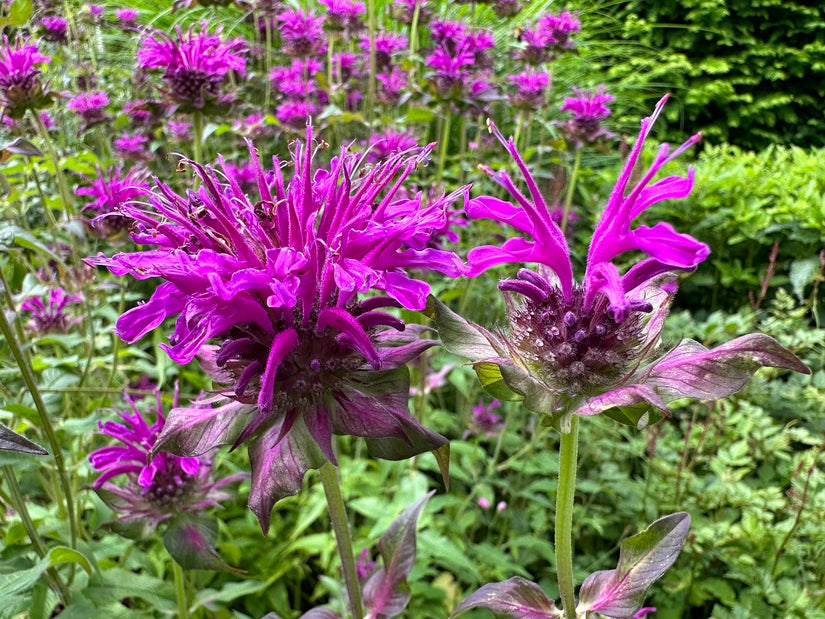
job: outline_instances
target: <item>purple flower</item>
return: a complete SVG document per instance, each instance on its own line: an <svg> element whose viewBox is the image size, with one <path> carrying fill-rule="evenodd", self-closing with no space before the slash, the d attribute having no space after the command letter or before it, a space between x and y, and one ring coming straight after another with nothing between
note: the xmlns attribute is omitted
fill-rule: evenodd
<svg viewBox="0 0 825 619"><path fill-rule="evenodd" d="M164 68L163 79L168 88L167 95L187 111L204 109L207 105L225 103L226 97L221 97L221 90L227 73L232 70L244 74L246 43L240 39L224 42L220 36L220 27L215 34L207 33L205 21L198 33L191 28L184 34L178 25L175 38L157 30L142 38L138 52L138 63L141 68Z"/></svg>
<svg viewBox="0 0 825 619"><path fill-rule="evenodd" d="M464 436L465 440L469 435L481 435L491 437L497 436L504 424L498 415L492 412L500 407L501 403L494 399L488 405L481 401L472 408L472 418L470 422L470 426Z"/></svg>
<svg viewBox="0 0 825 619"><path fill-rule="evenodd" d="M44 127L48 130L54 129L56 125L55 122L51 116L48 111L43 111L39 113L40 119Z"/></svg>
<svg viewBox="0 0 825 619"><path fill-rule="evenodd" d="M463 22L441 21L435 21L430 24L430 37L433 43L437 46L446 46L450 53L454 53L459 44L465 39L467 28Z"/></svg>
<svg viewBox="0 0 825 619"><path fill-rule="evenodd" d="M564 12L558 15L550 14L545 15L539 19L536 25L537 29L546 32L550 37L554 46L564 50L574 49L575 45L570 37L570 33L581 31L581 22L576 16L568 12Z"/></svg>
<svg viewBox="0 0 825 619"><path fill-rule="evenodd" d="M137 21L140 14L138 10L127 8L123 8L115 11L115 18L119 21L122 28L127 29L132 29L138 26Z"/></svg>
<svg viewBox="0 0 825 619"><path fill-rule="evenodd" d="M180 122L173 120L169 120L167 124L167 128L172 138L179 141L190 141L192 138L191 132L192 124L187 122Z"/></svg>
<svg viewBox="0 0 825 619"><path fill-rule="evenodd" d="M292 100L288 100L277 107L275 117L284 126L290 129L299 130L305 126L308 119L318 111L315 105L311 101Z"/></svg>
<svg viewBox="0 0 825 619"><path fill-rule="evenodd" d="M108 176L98 167L98 175L91 183L91 187L83 187L76 189L76 194L93 198L92 202L83 207L82 211L94 217L93 225L101 228L107 233L116 232L128 226L132 221L119 213L123 205L136 200L148 194L149 186L146 182L147 171L140 168L132 168L123 176L122 166L108 168Z"/></svg>
<svg viewBox="0 0 825 619"><path fill-rule="evenodd" d="M287 67L276 66L271 70L270 79L274 87L287 99L304 100L320 94L320 89L315 78L315 74L322 70L321 62L313 58L299 58L292 61L291 65Z"/></svg>
<svg viewBox="0 0 825 619"><path fill-rule="evenodd" d="M334 31L344 31L350 33L355 32L364 28L364 24L361 16L365 14L366 9L363 3L352 0L319 0L320 4L326 8L326 14L324 24L327 29Z"/></svg>
<svg viewBox="0 0 825 619"><path fill-rule="evenodd" d="M145 136L138 133L134 134L122 133L113 141L113 148L116 155L125 159L140 162L147 161L151 156L149 149L149 139Z"/></svg>
<svg viewBox="0 0 825 619"><path fill-rule="evenodd" d="M45 40L56 43L67 43L67 22L65 18L53 15L49 15L41 18L40 22L42 35Z"/></svg>
<svg viewBox="0 0 825 619"><path fill-rule="evenodd" d="M473 73L474 65L474 53L465 46L460 46L452 54L447 46L443 45L434 50L425 60L425 64L433 69L430 77L439 98L446 100L454 100L462 97Z"/></svg>
<svg viewBox="0 0 825 619"><path fill-rule="evenodd" d="M100 123L106 121L108 117L104 108L110 103L107 94L102 91L95 91L93 92L82 92L71 98L66 106L68 110L74 111L77 115L81 117L81 123L80 132L84 132L87 128Z"/></svg>
<svg viewBox="0 0 825 619"><path fill-rule="evenodd" d="M375 62L377 71L383 71L389 68L392 64L393 56L408 48L409 42L407 38L403 35L382 31L375 34ZM365 34L359 44L360 49L364 50L365 53L369 53L370 47L370 38Z"/></svg>
<svg viewBox="0 0 825 619"><path fill-rule="evenodd" d="M157 420L150 426L139 411L133 399L125 395L131 411L117 411L124 423L108 421L98 423L101 433L117 440L120 444L97 449L88 456L93 468L101 473L93 485L107 504L120 515L118 521L143 520L154 526L178 514L187 512L200 513L211 507L220 507L220 502L232 498L220 488L243 478L243 474L228 477L216 482L212 478L212 463L207 456L181 457L167 453L151 453L165 424L159 394L154 414ZM125 483L119 486L109 480L125 476Z"/></svg>
<svg viewBox="0 0 825 619"><path fill-rule="evenodd" d="M570 414L594 415L620 407L646 405L664 411L666 401L681 397L721 398L737 391L760 365L810 372L794 355L768 336L753 333L709 350L689 339L656 360L656 347L667 311L677 288L674 271L693 271L710 253L706 245L664 223L633 226L634 219L660 200L686 197L693 187L693 170L686 177L670 176L649 185L657 171L700 139L696 134L671 154L668 145L663 144L649 169L629 188L631 177L641 156L642 147L667 98L660 100L652 116L642 121L642 129L593 233L582 283L575 282L568 247L561 229L554 223L536 183L510 139L506 141L490 122L491 129L506 147L526 181L528 195L524 195L505 171L485 170L512 195L515 204L488 195L471 199L465 208L470 219L489 218L507 223L532 238L513 237L500 246L476 246L468 253L469 273L474 276L497 264L512 262L539 262L539 270L519 269L516 279L504 280L498 286L506 295L510 333L503 339L456 317L445 343L448 348L499 368L504 382L523 398L525 407L548 415L564 430L569 426ZM611 260L629 251L640 251L648 256L622 274ZM617 417L628 423L643 424L648 417Z"/></svg>
<svg viewBox="0 0 825 619"><path fill-rule="evenodd" d="M43 86L39 80L40 70L37 65L50 62L52 58L40 54L36 45L32 45L18 34L11 44L7 36L3 36L3 43L0 47L0 103L4 113L13 119L21 119L28 109L38 110L51 104L51 99L43 90Z"/></svg>
<svg viewBox="0 0 825 619"><path fill-rule="evenodd" d="M550 85L550 75L546 72L534 70L528 67L525 71L519 74L507 77L517 87L517 91L509 96L510 103L515 107L520 109L537 110L543 107L546 101L547 91Z"/></svg>
<svg viewBox="0 0 825 619"><path fill-rule="evenodd" d="M82 317L73 317L63 312L69 304L82 303L84 299L80 296L67 294L62 288L54 288L49 293L48 300L45 304L42 298L37 296L28 297L22 302L20 309L24 312L31 312L30 318L26 326L28 331L34 334L43 335L50 333L66 333L74 326L82 322Z"/></svg>
<svg viewBox="0 0 825 619"><path fill-rule="evenodd" d="M292 141L292 167L286 167L275 157L272 170L264 172L253 149L249 153L256 170L257 192L248 197L231 177L189 162L201 179L200 188L181 197L161 183L149 200L151 208L128 204L121 211L136 220L131 237L140 245L155 245L157 249L92 258L87 262L108 267L113 274L163 280L149 301L128 311L117 321L117 332L125 341L135 342L171 316L179 316L168 344L161 345L174 362L184 364L197 358L216 383L227 385L221 396L229 401L213 407L214 399L172 411L159 445L191 457L219 445L238 445L249 440L252 486L249 503L266 531L272 506L279 498L299 492L305 471L335 459L333 433L365 437L371 452L378 458L401 459L444 445L445 439L421 426L408 412L409 380L405 364L434 343L419 337L424 328L405 324L383 307L424 308L430 286L406 273L408 269L437 271L454 277L464 269L454 253L418 248L443 222L449 196L422 207L421 198L399 199L396 192L408 175L425 163L433 146L397 155L369 169L358 170L363 157L343 150L326 168L312 170L313 146L311 129L307 127L307 141ZM292 179L283 179L282 170L291 170ZM362 298L358 295L375 291L380 294Z"/></svg>
<svg viewBox="0 0 825 619"><path fill-rule="evenodd" d="M237 134L252 139L257 139L272 134L272 126L266 123L266 118L261 112L256 112L239 119L235 122L234 129Z"/></svg>
<svg viewBox="0 0 825 619"><path fill-rule="evenodd" d="M126 103L123 107L123 112L129 119L133 127L146 128L151 128L157 125L172 112L172 106L166 103L159 101L137 99Z"/></svg>
<svg viewBox="0 0 825 619"><path fill-rule="evenodd" d="M551 33L540 29L525 29L522 33L519 39L522 45L517 57L524 62L531 65L536 65L549 61L551 56L550 51L555 42Z"/></svg>
<svg viewBox="0 0 825 619"><path fill-rule="evenodd" d="M283 52L290 56L301 57L311 56L322 53L326 48L322 27L323 17L317 17L312 13L291 9L287 9L278 15L278 20L282 23L280 28L282 48Z"/></svg>
<svg viewBox="0 0 825 619"><path fill-rule="evenodd" d="M377 98L380 103L388 105L395 105L399 103L403 92L408 86L408 81L406 72L397 67L393 67L386 73L380 73L376 75L376 79L379 84Z"/></svg>
<svg viewBox="0 0 825 619"><path fill-rule="evenodd" d="M411 131L398 131L391 129L387 129L380 133L372 134L369 139L366 160L369 163L377 163L386 161L395 155L408 151L417 146L417 140Z"/></svg>
<svg viewBox="0 0 825 619"><path fill-rule="evenodd" d="M358 556L355 561L356 572L358 580L363 584L376 570L378 566L376 561L371 560L369 549L365 548Z"/></svg>
<svg viewBox="0 0 825 619"><path fill-rule="evenodd" d="M605 105L613 101L614 97L606 93L605 85L600 85L594 90L585 90L573 87L576 97L567 97L560 109L569 112L573 115L572 119L561 125L562 130L566 133L570 140L579 146L587 142L593 142L599 139L605 139L615 136L600 125L612 111Z"/></svg>

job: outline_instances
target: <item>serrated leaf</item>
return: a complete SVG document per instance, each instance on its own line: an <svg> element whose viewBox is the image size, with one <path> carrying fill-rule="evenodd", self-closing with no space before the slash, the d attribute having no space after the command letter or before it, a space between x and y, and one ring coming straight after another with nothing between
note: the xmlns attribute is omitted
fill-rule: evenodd
<svg viewBox="0 0 825 619"><path fill-rule="evenodd" d="M607 617L622 618L630 617L642 608L648 588L665 573L677 558L685 542L691 523L690 516L683 511L658 519L642 532L623 541L620 546L620 558L616 569L596 572L586 578L580 590L577 613L597 612Z"/></svg>
<svg viewBox="0 0 825 619"><path fill-rule="evenodd" d="M0 426L0 450L18 452L36 455L48 455L47 451L24 437L14 432L1 423Z"/></svg>
<svg viewBox="0 0 825 619"><path fill-rule="evenodd" d="M472 608L485 608L494 613L496 617L512 619L560 619L563 615L562 611L556 608L554 601L547 597L538 585L521 577L517 576L502 582L485 585L469 596L457 606L451 617L455 617L461 613Z"/></svg>
<svg viewBox="0 0 825 619"><path fill-rule="evenodd" d="M428 500L435 492L431 491L421 499L403 511L390 525L378 541L377 546L382 558L383 565L370 576L364 586L363 604L370 616L391 618L403 612L410 600L410 591L406 579L412 569L416 555L416 526L421 511Z"/></svg>

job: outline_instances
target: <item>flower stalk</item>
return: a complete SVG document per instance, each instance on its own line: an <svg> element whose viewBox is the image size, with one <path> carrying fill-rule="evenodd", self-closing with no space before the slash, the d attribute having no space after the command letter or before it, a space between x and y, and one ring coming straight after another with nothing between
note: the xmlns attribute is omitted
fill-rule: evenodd
<svg viewBox="0 0 825 619"><path fill-rule="evenodd" d="M575 187L580 169L582 154L582 148L576 148L574 162L566 193L562 220L560 226L563 233L566 233L568 221L572 206L572 203Z"/></svg>
<svg viewBox="0 0 825 619"><path fill-rule="evenodd" d="M557 579L563 609L568 619L576 619L573 573L572 527L577 468L578 446L578 416L572 416L570 431L561 434L559 479L557 490L555 529L555 544Z"/></svg>
<svg viewBox="0 0 825 619"><path fill-rule="evenodd" d="M341 561L345 584L348 595L348 602L353 619L364 619L360 588L358 581L354 555L345 506L335 467L330 462L326 462L319 468L319 472L327 501L331 523L334 531Z"/></svg>

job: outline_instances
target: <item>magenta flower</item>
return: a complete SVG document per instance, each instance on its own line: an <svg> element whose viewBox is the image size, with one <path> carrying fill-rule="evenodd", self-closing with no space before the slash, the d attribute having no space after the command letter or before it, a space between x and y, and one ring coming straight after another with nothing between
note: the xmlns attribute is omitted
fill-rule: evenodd
<svg viewBox="0 0 825 619"><path fill-rule="evenodd" d="M465 440L468 436L477 435L491 437L497 436L504 424L498 415L493 412L499 408L502 404L497 400L493 399L488 405L481 401L472 408L472 418L470 422L470 426L464 435Z"/></svg>
<svg viewBox="0 0 825 619"><path fill-rule="evenodd" d="M356 32L366 27L362 20L362 16L366 13L366 9L363 3L352 0L319 0L320 4L326 8L326 12L324 26L328 29L334 31L343 31L349 33Z"/></svg>
<svg viewBox="0 0 825 619"><path fill-rule="evenodd" d="M425 64L432 69L430 79L439 98L443 100L453 100L462 98L473 74L474 68L474 52L465 46L460 46L452 53L446 45L442 45L433 51L425 60Z"/></svg>
<svg viewBox="0 0 825 619"><path fill-rule="evenodd" d="M383 71L391 67L394 56L408 48L409 42L407 38L403 35L381 31L375 35L375 62L377 71ZM369 37L365 33L358 47L368 54L370 49L370 42Z"/></svg>
<svg viewBox="0 0 825 619"><path fill-rule="evenodd" d="M311 101L292 100L288 100L277 107L275 116L278 121L285 127L290 129L299 130L306 125L307 119L317 113L318 109Z"/></svg>
<svg viewBox="0 0 825 619"><path fill-rule="evenodd" d="M445 46L450 53L454 53L459 44L465 40L467 29L466 25L462 22L446 21L435 21L430 24L430 37L433 43L437 46Z"/></svg>
<svg viewBox="0 0 825 619"><path fill-rule="evenodd" d="M572 119L561 125L562 130L566 133L570 140L579 146L587 142L591 142L615 136L603 127L602 123L612 111L605 105L613 101L614 97L606 93L605 85L600 85L594 90L585 90L573 87L576 97L567 97L560 110L569 112L573 115Z"/></svg>
<svg viewBox="0 0 825 619"><path fill-rule="evenodd" d="M29 297L22 302L20 308L22 312L31 312L30 318L26 326L27 330L32 334L43 335L50 333L66 333L74 326L82 322L82 317L74 316L65 313L66 308L71 304L83 303L82 296L68 294L61 288L54 288L49 293L47 302L43 303L43 298L36 296Z"/></svg>
<svg viewBox="0 0 825 619"><path fill-rule="evenodd" d="M565 50L573 49L575 46L569 35L573 32L579 32L581 29L581 22L576 16L568 12L564 12L558 15L547 14L540 18L536 25L537 29L546 32L552 42L553 47Z"/></svg>
<svg viewBox="0 0 825 619"><path fill-rule="evenodd" d="M485 170L510 193L516 204L488 196L472 198L465 209L470 219L489 218L507 223L532 238L513 237L500 246L476 246L468 253L469 273L474 276L497 264L512 262L538 262L539 270L519 269L516 279L501 281L499 287L506 294L510 333L505 339L456 317L449 330L439 329L448 349L499 368L504 381L527 408L546 414L566 432L572 414L595 415L607 411L625 423L644 423L638 404L665 411L665 402L681 397L723 398L738 390L759 366L778 367L808 373L807 367L769 336L750 334L710 350L688 339L657 360L656 347L667 311L677 288L674 271L693 271L710 253L706 245L662 222L650 227L632 223L646 209L661 200L686 197L693 187L693 170L686 177L670 176L649 185L656 172L700 139L696 134L671 154L668 145L662 145L650 168L629 187L642 147L667 98L658 103L653 116L642 120L642 129L593 234L582 284L575 282L568 247L561 229L553 222L542 194L511 139L505 140L491 123L491 128L506 147L524 177L529 197L523 194L505 171ZM622 274L611 260L629 251L640 251L649 256ZM623 417L612 408L637 406ZM442 320L450 311L442 308Z"/></svg>
<svg viewBox="0 0 825 619"><path fill-rule="evenodd" d="M117 155L125 159L140 162L147 161L151 156L149 149L149 139L145 136L138 133L134 134L123 133L116 138L113 143L114 150Z"/></svg>
<svg viewBox="0 0 825 619"><path fill-rule="evenodd" d="M67 22L65 18L53 15L49 15L41 18L40 23L42 36L46 41L63 44L67 42Z"/></svg>
<svg viewBox="0 0 825 619"><path fill-rule="evenodd" d="M48 130L54 129L56 125L55 122L51 116L48 111L43 111L39 113L40 119L44 127Z"/></svg>
<svg viewBox="0 0 825 619"><path fill-rule="evenodd" d="M92 126L106 121L108 117L105 111L105 107L110 103L107 94L102 91L95 91L93 92L82 92L71 98L66 105L67 109L75 112L81 119L81 125L79 131L82 132Z"/></svg>
<svg viewBox="0 0 825 619"><path fill-rule="evenodd" d="M524 72L516 75L509 76L508 79L516 86L517 90L509 96L510 103L516 108L530 110L537 110L545 105L547 93L550 85L550 74L545 72L534 70L528 67Z"/></svg>
<svg viewBox="0 0 825 619"><path fill-rule="evenodd" d="M400 101L403 93L408 86L407 73L396 66L388 69L387 73L378 73L375 78L379 85L377 96L378 101L383 104L390 105L397 105Z"/></svg>
<svg viewBox="0 0 825 619"><path fill-rule="evenodd" d="M305 57L322 53L326 48L322 25L324 18L315 16L312 12L304 12L299 10L287 9L278 15L278 19L281 23L280 29L281 35L282 51L292 57Z"/></svg>
<svg viewBox="0 0 825 619"><path fill-rule="evenodd" d="M396 131L392 129L387 129L380 133L375 133L370 136L367 146L366 161L370 163L377 163L389 160L392 157L400 153L404 153L417 146L417 140L411 131Z"/></svg>
<svg viewBox="0 0 825 619"><path fill-rule="evenodd" d="M167 123L167 128L172 138L179 141L190 141L192 138L192 124L187 122L180 122L173 120L169 120Z"/></svg>
<svg viewBox="0 0 825 619"><path fill-rule="evenodd" d="M314 58L298 58L293 60L290 66L286 67L276 66L271 70L270 79L275 89L288 99L305 100L314 96L318 96L321 92L314 75L322 70L322 64Z"/></svg>
<svg viewBox="0 0 825 619"><path fill-rule="evenodd" d="M115 18L119 21L122 28L127 29L132 29L138 26L137 20L140 14L139 10L128 8L123 8L115 11Z"/></svg>
<svg viewBox="0 0 825 619"><path fill-rule="evenodd" d="M39 80L40 72L38 65L50 62L52 58L40 54L36 45L32 45L18 34L11 44L7 36L3 36L3 43L0 47L0 105L6 115L13 119L21 119L28 109L36 110L51 105L51 98L43 91L43 86Z"/></svg>
<svg viewBox="0 0 825 619"><path fill-rule="evenodd" d="M98 167L98 176L91 181L91 187L83 187L76 189L76 195L93 197L93 201L83 207L83 212L94 217L93 225L102 229L108 233L116 232L126 227L131 223L130 219L120 214L120 210L123 205L134 201L147 195L149 191L149 186L145 180L148 174L146 170L139 168L132 168L124 176L122 166L108 168L108 176Z"/></svg>
<svg viewBox="0 0 825 619"><path fill-rule="evenodd" d="M184 364L196 358L217 383L227 385L221 396L229 401L212 408L213 400L172 411L159 443L181 455L195 456L219 445L238 445L248 440L253 479L249 503L266 531L272 506L281 498L299 491L305 471L335 460L333 433L365 437L370 451L378 458L401 459L441 446L447 440L423 427L408 413L409 379L405 364L434 343L420 338L422 327L405 324L382 307L424 308L430 286L408 274L407 270L434 270L453 277L462 273L461 261L451 252L417 248L443 223L448 197L421 207L421 198L398 199L398 188L412 171L425 163L433 146L398 155L369 169L358 170L362 158L343 149L327 168L312 170L312 133L308 127L306 142L292 141L292 167L286 168L276 157L271 171L264 172L253 149L251 155L256 171L257 191L250 197L232 179L190 161L201 180L200 188L181 197L161 183L149 200L151 208L128 204L121 211L137 221L132 234L135 243L158 248L89 259L90 264L107 266L113 274L164 280L149 301L130 310L117 321L117 332L125 341L135 342L171 316L179 316L168 344L161 345L174 362ZM292 170L292 179L284 180L282 170ZM372 292L380 294L363 298L358 295Z"/></svg>
<svg viewBox="0 0 825 619"><path fill-rule="evenodd" d="M182 107L183 111L199 110L225 103L230 98L222 94L222 87L228 72L233 70L241 74L245 71L246 44L241 38L225 42L220 38L221 28L214 34L207 33L205 21L198 33L191 28L184 34L178 25L175 38L157 30L142 38L138 52L138 63L141 68L164 68L163 80L168 88L167 96Z"/></svg>
<svg viewBox="0 0 825 619"><path fill-rule="evenodd" d="M220 502L231 499L221 488L243 478L244 474L233 475L216 482L212 478L212 462L204 455L197 457L181 457L167 453L151 453L166 422L158 394L154 423L150 426L138 409L133 399L125 395L131 411L117 411L124 423L108 421L98 423L101 433L122 443L94 450L88 457L92 467L101 473L93 485L107 504L119 515L119 521L141 520L150 524L152 528L180 513L200 513L211 507L220 507ZM116 486L110 480L124 476L125 483Z"/></svg>

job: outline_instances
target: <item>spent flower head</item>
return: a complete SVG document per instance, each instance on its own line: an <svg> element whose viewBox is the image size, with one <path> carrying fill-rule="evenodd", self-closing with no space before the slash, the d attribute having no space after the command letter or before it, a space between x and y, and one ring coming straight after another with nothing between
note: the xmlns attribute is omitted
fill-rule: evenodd
<svg viewBox="0 0 825 619"><path fill-rule="evenodd" d="M400 460L443 445L447 440L421 426L408 412L409 379L405 364L434 343L420 337L423 327L406 324L384 308L423 309L430 287L407 271L437 271L452 277L462 273L461 261L451 252L423 247L428 237L443 225L447 207L461 192L422 205L421 195L399 199L399 186L418 167L425 164L434 145L401 153L369 169L360 167L363 157L343 149L327 168L313 169L314 144L310 127L305 140L291 142L291 167L286 167L276 158L272 169L265 172L252 148L249 153L256 172L257 190L250 198L232 178L189 161L200 179L200 187L180 196L161 183L149 198L149 207L127 204L121 210L136 221L132 234L135 243L157 249L92 258L89 263L108 267L113 274L163 280L149 301L126 312L117 322L117 332L125 341L134 342L172 316L179 316L168 344L161 345L173 361L184 364L196 358L217 383L225 385L223 404L210 401L172 411L159 445L191 457L219 445L248 443L253 476L249 504L267 530L272 506L280 498L299 491L305 471L336 460L333 437L336 433L365 438L373 456Z"/></svg>
<svg viewBox="0 0 825 619"><path fill-rule="evenodd" d="M182 457L163 452L151 453L166 422L159 394L153 414L154 422L150 425L131 397L125 394L129 409L117 412L122 419L122 423L112 421L98 422L99 432L121 443L97 449L88 456L93 468L100 473L93 485L107 504L118 514L120 521L134 520L147 522L154 528L160 523L182 513L200 513L211 507L220 507L220 502L232 498L221 488L243 478L243 474L230 476L218 481L213 480L212 461L205 455L194 457ZM121 485L114 484L111 480L123 477Z"/></svg>
<svg viewBox="0 0 825 619"><path fill-rule="evenodd" d="M526 235L507 239L501 247L489 245L474 248L468 253L469 273L474 276L497 264L512 262L538 262L538 270L520 269L516 278L501 281L498 288L506 293L509 334L494 335L438 307L439 331L449 349L478 359L490 376L494 365L504 381L527 408L544 413L565 429L572 414L591 415L607 412L626 423L643 424L650 416L638 411L646 406L666 412L666 402L680 397L723 398L739 389L759 366L779 367L807 373L808 369L793 354L767 335L751 334L710 350L688 339L658 358L658 341L667 311L677 288L675 272L694 270L710 253L706 245L662 222L651 227L632 224L646 209L661 200L686 197L693 187L693 169L686 177L670 176L650 184L656 172L700 139L697 134L672 152L663 144L649 169L631 186L631 177L641 156L642 147L667 98L661 99L652 116L643 120L641 133L629 156L593 233L583 280L576 283L565 235L552 219L543 196L511 139L506 141L491 122L489 126L514 159L526 183L527 195L520 191L505 170L484 169L512 196L515 204L488 195L470 199L465 210L471 219L489 218L508 223ZM634 249L648 256L622 274L612 260L618 256ZM620 414L615 408L630 407Z"/></svg>

